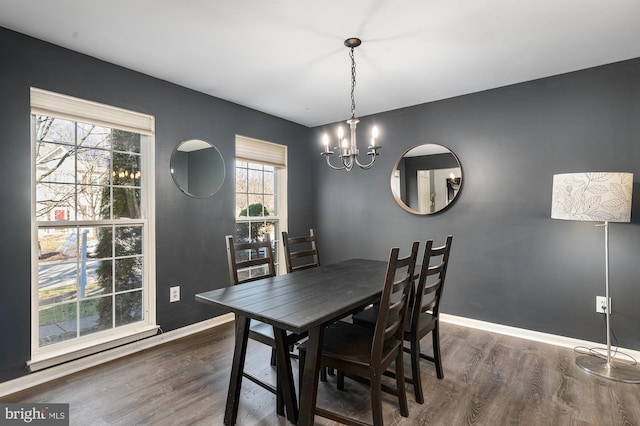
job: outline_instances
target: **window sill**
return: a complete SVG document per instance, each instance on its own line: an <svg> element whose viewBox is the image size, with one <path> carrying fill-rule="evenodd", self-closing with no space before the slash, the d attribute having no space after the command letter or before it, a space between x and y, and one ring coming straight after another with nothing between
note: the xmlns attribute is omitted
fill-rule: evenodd
<svg viewBox="0 0 640 426"><path fill-rule="evenodd" d="M119 346L137 341L157 334L159 326L155 325L138 325L132 330L128 330L126 334L120 333L114 335L103 337L98 340L94 339L81 343L57 349L47 347L32 355L31 360L27 362L30 372L41 370L56 365L93 354Z"/></svg>

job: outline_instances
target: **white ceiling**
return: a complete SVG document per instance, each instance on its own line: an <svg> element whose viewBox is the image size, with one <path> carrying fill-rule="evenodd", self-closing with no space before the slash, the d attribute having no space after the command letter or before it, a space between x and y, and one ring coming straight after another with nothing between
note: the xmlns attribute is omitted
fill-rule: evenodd
<svg viewBox="0 0 640 426"><path fill-rule="evenodd" d="M360 37L364 43L355 50L357 68L356 111L357 117L623 60L640 56L640 0L205 0L0 0L0 25L22 33L190 88L311 127L349 118L350 112L350 61L343 41L350 37Z"/></svg>

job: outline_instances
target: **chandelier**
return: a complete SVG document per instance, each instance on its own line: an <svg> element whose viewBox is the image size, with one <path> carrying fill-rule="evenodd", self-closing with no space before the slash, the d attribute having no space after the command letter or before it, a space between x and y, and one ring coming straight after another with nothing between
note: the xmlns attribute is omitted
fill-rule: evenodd
<svg viewBox="0 0 640 426"><path fill-rule="evenodd" d="M350 49L349 55L351 59L351 118L345 122L349 124L350 132L350 140L344 137L344 132L341 126L337 129L338 145L334 150L339 150L339 157L341 161L341 165L335 167L331 162L331 156L335 151L329 148L329 136L325 133L323 137L324 151L320 154L325 156L327 163L332 169L349 171L356 165L363 169L367 169L371 168L379 154L378 151L381 147L376 145L376 139L378 136L378 129L374 126L372 130L371 144L368 148L367 155L372 157L367 164L360 163L358 159L359 152L356 139L356 126L359 121L355 116L355 99L354 94L356 82L356 67L354 55L354 49L361 44L361 40L357 38L349 38L344 41L344 45Z"/></svg>

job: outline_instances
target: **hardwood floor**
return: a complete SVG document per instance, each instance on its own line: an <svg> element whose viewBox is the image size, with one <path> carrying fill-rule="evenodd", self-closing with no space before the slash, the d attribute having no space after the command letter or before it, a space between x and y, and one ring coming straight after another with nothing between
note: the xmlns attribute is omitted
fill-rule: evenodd
<svg viewBox="0 0 640 426"><path fill-rule="evenodd" d="M442 324L441 337L445 379L439 381L431 364L423 362L422 369L425 403L416 405L411 386L407 386L410 416L406 418L400 417L394 396L386 395L384 403L385 425L640 425L640 386L609 381L585 373L574 365L575 354L572 350L448 324ZM217 328L90 369L39 387L3 398L0 402L70 403L70 425L222 425L233 347L233 324L226 324ZM318 406L341 412L371 422L368 387L347 379L345 392L337 391L334 376L319 385ZM243 384L237 425L289 425L286 419L275 414L275 397L245 379ZM246 365L262 377L274 379L269 362L269 348L250 341ZM330 421L316 417L317 425L335 425ZM429 337L423 341L428 346Z"/></svg>

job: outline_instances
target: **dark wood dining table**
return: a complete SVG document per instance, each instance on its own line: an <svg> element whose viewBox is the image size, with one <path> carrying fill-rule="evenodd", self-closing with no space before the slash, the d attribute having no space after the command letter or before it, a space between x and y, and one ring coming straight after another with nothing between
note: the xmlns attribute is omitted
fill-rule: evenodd
<svg viewBox="0 0 640 426"><path fill-rule="evenodd" d="M234 425L237 416L250 320L255 319L274 326L279 391L283 397L288 420L298 425L313 425L317 394L323 333L326 326L378 300L382 291L387 262L361 259L354 259L259 280L243 284L196 294L196 300L219 307L236 314L236 335L231 375L225 411L224 425ZM284 340L287 330L297 333L308 333L308 343L300 395L300 404L298 408L289 352Z"/></svg>

